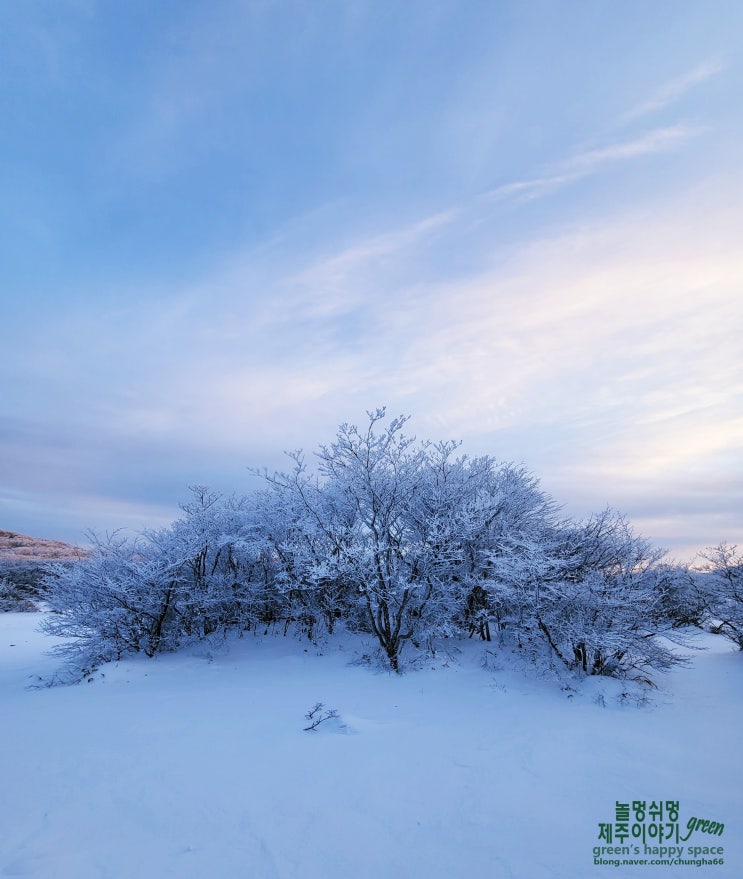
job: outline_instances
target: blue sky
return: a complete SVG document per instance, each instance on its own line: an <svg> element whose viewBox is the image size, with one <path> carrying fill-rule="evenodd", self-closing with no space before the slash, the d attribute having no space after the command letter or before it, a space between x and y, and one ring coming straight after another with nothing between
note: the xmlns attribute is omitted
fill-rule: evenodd
<svg viewBox="0 0 743 879"><path fill-rule="evenodd" d="M343 421L363 421L365 410L385 404L392 414L408 413L419 438L463 439L463 451L526 464L570 515L582 516L611 504L629 515L639 531L681 559L718 540L743 541L742 397L743 167L743 5L725 2L391 2L315 2L44 0L0 5L0 231L2 391L0 411L0 528L81 542L86 529L140 528L170 522L194 482L241 493L253 487L248 466L282 466L282 449L315 449Z"/></svg>

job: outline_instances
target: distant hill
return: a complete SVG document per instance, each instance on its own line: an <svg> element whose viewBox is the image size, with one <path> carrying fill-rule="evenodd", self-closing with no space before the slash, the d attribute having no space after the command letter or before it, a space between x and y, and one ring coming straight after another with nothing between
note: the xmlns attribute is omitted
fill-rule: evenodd
<svg viewBox="0 0 743 879"><path fill-rule="evenodd" d="M78 559L87 556L87 551L59 541L33 537L9 531L0 530L0 560L20 562L40 562L49 560Z"/></svg>
<svg viewBox="0 0 743 879"><path fill-rule="evenodd" d="M43 580L45 563L54 561L71 563L88 555L86 550L58 541L33 537L9 531L0 530L0 611L34 611L39 609L38 602L43 599Z"/></svg>

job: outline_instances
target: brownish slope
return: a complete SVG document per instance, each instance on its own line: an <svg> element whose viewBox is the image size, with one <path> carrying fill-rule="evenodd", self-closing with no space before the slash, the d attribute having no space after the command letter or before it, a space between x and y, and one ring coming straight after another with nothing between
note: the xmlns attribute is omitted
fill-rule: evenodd
<svg viewBox="0 0 743 879"><path fill-rule="evenodd" d="M29 536L8 531L0 530L0 560L15 562L30 562L60 559L72 559L81 558L87 555L87 551L62 542Z"/></svg>

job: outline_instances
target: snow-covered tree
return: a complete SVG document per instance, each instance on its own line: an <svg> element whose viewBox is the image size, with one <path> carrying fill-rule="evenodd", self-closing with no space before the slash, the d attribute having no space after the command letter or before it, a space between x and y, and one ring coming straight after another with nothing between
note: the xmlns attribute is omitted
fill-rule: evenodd
<svg viewBox="0 0 743 879"><path fill-rule="evenodd" d="M511 541L508 550L499 557L498 575L519 611L519 628L542 638L554 655L568 667L589 674L619 676L633 675L644 677L652 669L665 670L678 661L675 655L655 637L672 629L672 621L659 611L663 596L660 583L663 572L661 561L663 553L635 534L625 519L610 509L581 524L566 523L550 532L543 532L536 541L520 538Z"/></svg>
<svg viewBox="0 0 743 879"><path fill-rule="evenodd" d="M81 674L103 662L119 658L125 653L141 651L150 656L163 649L178 646L173 628L176 612L175 603L181 580L179 569L158 547L145 539L130 541L115 533L104 539L91 535L94 545L90 555L73 565L51 564L45 580L47 591L46 599L52 613L43 621L42 628L49 634L72 640L55 651L76 664Z"/></svg>
<svg viewBox="0 0 743 879"><path fill-rule="evenodd" d="M204 486L192 486L192 500L181 505L184 515L163 531L155 533L148 532L147 537L179 572L179 587L177 601L180 626L184 636L204 637L218 630L232 626L248 628L273 617L277 613L273 604L273 570L258 536L260 530L253 505L249 499L231 496L226 498Z"/></svg>
<svg viewBox="0 0 743 879"><path fill-rule="evenodd" d="M374 634L391 668L398 670L400 653L406 643L432 648L436 637L454 634L464 628L488 638L491 619L501 620L507 612L493 576L494 560L514 534L536 536L554 514L554 505L524 469L497 463L493 458L456 457L456 442L418 443L403 433L407 417L394 418L384 428L385 410L371 411L365 428L342 424L334 443L319 448L317 475L310 475L302 453L292 453L293 467L289 473L266 474L270 489L263 501L267 538L273 543L285 592L298 596L303 607L317 609L331 631L334 618L342 616L349 622Z"/></svg>
<svg viewBox="0 0 743 879"><path fill-rule="evenodd" d="M378 434L375 429L385 416L383 408L369 414L369 425L362 432L355 425L341 424L335 443L319 448L319 477L309 477L301 452L293 454L294 468L290 474L275 474L267 478L285 514L282 539L274 541L286 580L285 589L294 587L320 606L327 623L334 617L337 608L350 604L376 638L392 669L398 671L401 646L425 626L427 608L437 583L431 563L432 547L422 532L416 511L425 481L426 445L418 445L401 432L408 418L395 418Z"/></svg>
<svg viewBox="0 0 743 879"><path fill-rule="evenodd" d="M270 487L257 500L257 518L259 522L259 534L275 570L273 584L275 593L282 606L282 618L295 623L312 638L320 620L328 632L332 635L338 619L350 617L353 598L349 599L350 585L342 567L351 549L355 515L343 502L343 498L325 489L316 477L309 475L303 454L299 451L288 454L293 465L289 472L263 474Z"/></svg>
<svg viewBox="0 0 743 879"><path fill-rule="evenodd" d="M51 564L45 579L48 605L53 612L42 624L49 634L71 639L57 650L82 671L127 653L142 652L148 655L176 649L190 640L197 640L217 631L235 627L245 629L264 621L273 610L273 571L254 535L257 530L250 505L243 499L225 499L201 486L192 488L192 500L183 506L184 516L165 529L144 532L132 541L114 533L102 539L92 534L93 548L88 556L75 564Z"/></svg>
<svg viewBox="0 0 743 879"><path fill-rule="evenodd" d="M701 628L707 612L704 596L700 590L696 573L686 564L661 562L656 569L661 599L657 609L658 618L664 622L670 621L674 628L693 626Z"/></svg>
<svg viewBox="0 0 743 879"><path fill-rule="evenodd" d="M722 542L716 546L707 548L701 555L700 574L697 579L699 590L716 630L727 637L743 651L743 553L739 552L737 546Z"/></svg>
<svg viewBox="0 0 743 879"><path fill-rule="evenodd" d="M462 564L455 579L458 602L457 618L470 635L477 633L485 640L491 640L491 623L501 630L520 621L520 606L516 594L502 576L502 559L512 555L520 545L542 545L554 529L557 510L551 498L540 489L538 480L523 467L499 463L489 455L470 460L465 457L455 462L453 513L456 537L462 548Z"/></svg>

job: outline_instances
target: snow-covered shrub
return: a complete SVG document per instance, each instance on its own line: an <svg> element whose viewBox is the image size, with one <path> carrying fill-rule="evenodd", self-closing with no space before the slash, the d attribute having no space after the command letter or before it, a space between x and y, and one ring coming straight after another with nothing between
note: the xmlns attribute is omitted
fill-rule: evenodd
<svg viewBox="0 0 743 879"><path fill-rule="evenodd" d="M0 561L0 611L17 611L30 612L39 610L39 602L43 600L43 579L45 572L45 561L36 559L12 558L2 557Z"/></svg>
<svg viewBox="0 0 743 879"><path fill-rule="evenodd" d="M0 612L33 612L39 609L31 594L8 578L0 577Z"/></svg>

